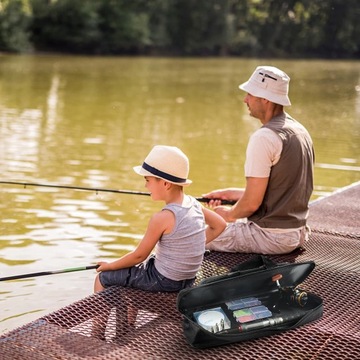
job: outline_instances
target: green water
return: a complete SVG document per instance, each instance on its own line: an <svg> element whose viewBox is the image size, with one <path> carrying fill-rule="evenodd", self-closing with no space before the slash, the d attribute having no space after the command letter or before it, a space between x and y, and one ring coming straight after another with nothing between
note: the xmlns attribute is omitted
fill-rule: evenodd
<svg viewBox="0 0 360 360"><path fill-rule="evenodd" d="M190 177L194 182L186 191L196 196L218 187L244 185L243 165L248 136L260 126L259 121L249 116L238 85L247 79L258 64L276 65L291 75L290 96L293 105L287 111L306 126L313 137L316 155L314 200L360 179L360 61L328 61L219 59L135 58L94 58L63 56L18 56L0 55L0 120L1 180L48 183L77 186L145 191L143 179L132 171L132 167L141 163L154 144L177 145L188 155L190 160ZM18 274L88 265L98 260L116 258L133 248L141 238L150 215L163 205L143 196L4 185L0 185L0 277ZM94 270L0 283L0 333L12 329L92 293Z"/></svg>

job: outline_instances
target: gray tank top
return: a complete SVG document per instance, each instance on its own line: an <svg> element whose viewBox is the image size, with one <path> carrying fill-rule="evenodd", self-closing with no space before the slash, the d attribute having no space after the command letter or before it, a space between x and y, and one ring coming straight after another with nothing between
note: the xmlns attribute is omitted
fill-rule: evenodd
<svg viewBox="0 0 360 360"><path fill-rule="evenodd" d="M155 267L162 275L170 279L178 281L194 278L201 265L205 249L206 236L205 231L205 222L201 204L195 198L186 195L184 201L184 205L174 204L169 204L162 208L173 212L175 216L175 225L173 231L169 234L164 234L156 245L155 252Z"/></svg>

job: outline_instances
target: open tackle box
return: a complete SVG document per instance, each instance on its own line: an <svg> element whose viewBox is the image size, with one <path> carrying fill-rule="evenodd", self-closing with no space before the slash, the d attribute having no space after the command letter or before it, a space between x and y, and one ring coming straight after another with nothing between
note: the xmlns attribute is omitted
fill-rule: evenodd
<svg viewBox="0 0 360 360"><path fill-rule="evenodd" d="M318 296L301 288L301 284L312 271L316 264L312 261L297 263L276 263L264 256L259 255L239 265L229 273L204 279L198 286L180 291L177 298L177 308L183 315L183 326L184 334L188 343L197 348L203 348L221 345L270 335L292 329L322 317L323 307L322 299Z"/></svg>

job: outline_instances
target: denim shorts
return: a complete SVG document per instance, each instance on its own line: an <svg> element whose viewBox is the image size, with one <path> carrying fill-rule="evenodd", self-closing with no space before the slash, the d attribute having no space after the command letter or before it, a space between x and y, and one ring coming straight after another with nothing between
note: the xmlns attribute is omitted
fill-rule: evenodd
<svg viewBox="0 0 360 360"><path fill-rule="evenodd" d="M167 278L159 273L155 267L154 261L156 260L152 255L147 261L138 265L133 267L110 271L104 271L99 274L99 280L104 288L114 285L139 289L151 292L176 292L188 287L191 287L196 278L177 281Z"/></svg>

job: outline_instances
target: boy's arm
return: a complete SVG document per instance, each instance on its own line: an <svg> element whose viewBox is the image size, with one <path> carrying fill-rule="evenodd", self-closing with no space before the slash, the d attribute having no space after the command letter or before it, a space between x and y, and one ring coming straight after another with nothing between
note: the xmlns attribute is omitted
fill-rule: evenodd
<svg viewBox="0 0 360 360"><path fill-rule="evenodd" d="M171 223L175 221L173 219L174 215L169 211L161 211L153 215L148 224L147 229L143 238L136 248L132 251L126 254L119 259L109 263L105 262L97 262L100 266L97 269L98 272L103 271L115 270L129 267L134 266L140 263L146 259L150 254L161 237L164 232L168 232L168 228Z"/></svg>
<svg viewBox="0 0 360 360"><path fill-rule="evenodd" d="M221 216L217 214L213 211L204 207L203 206L203 211L206 224L208 225L206 229L206 243L208 243L214 239L222 233L226 226L226 222Z"/></svg>

